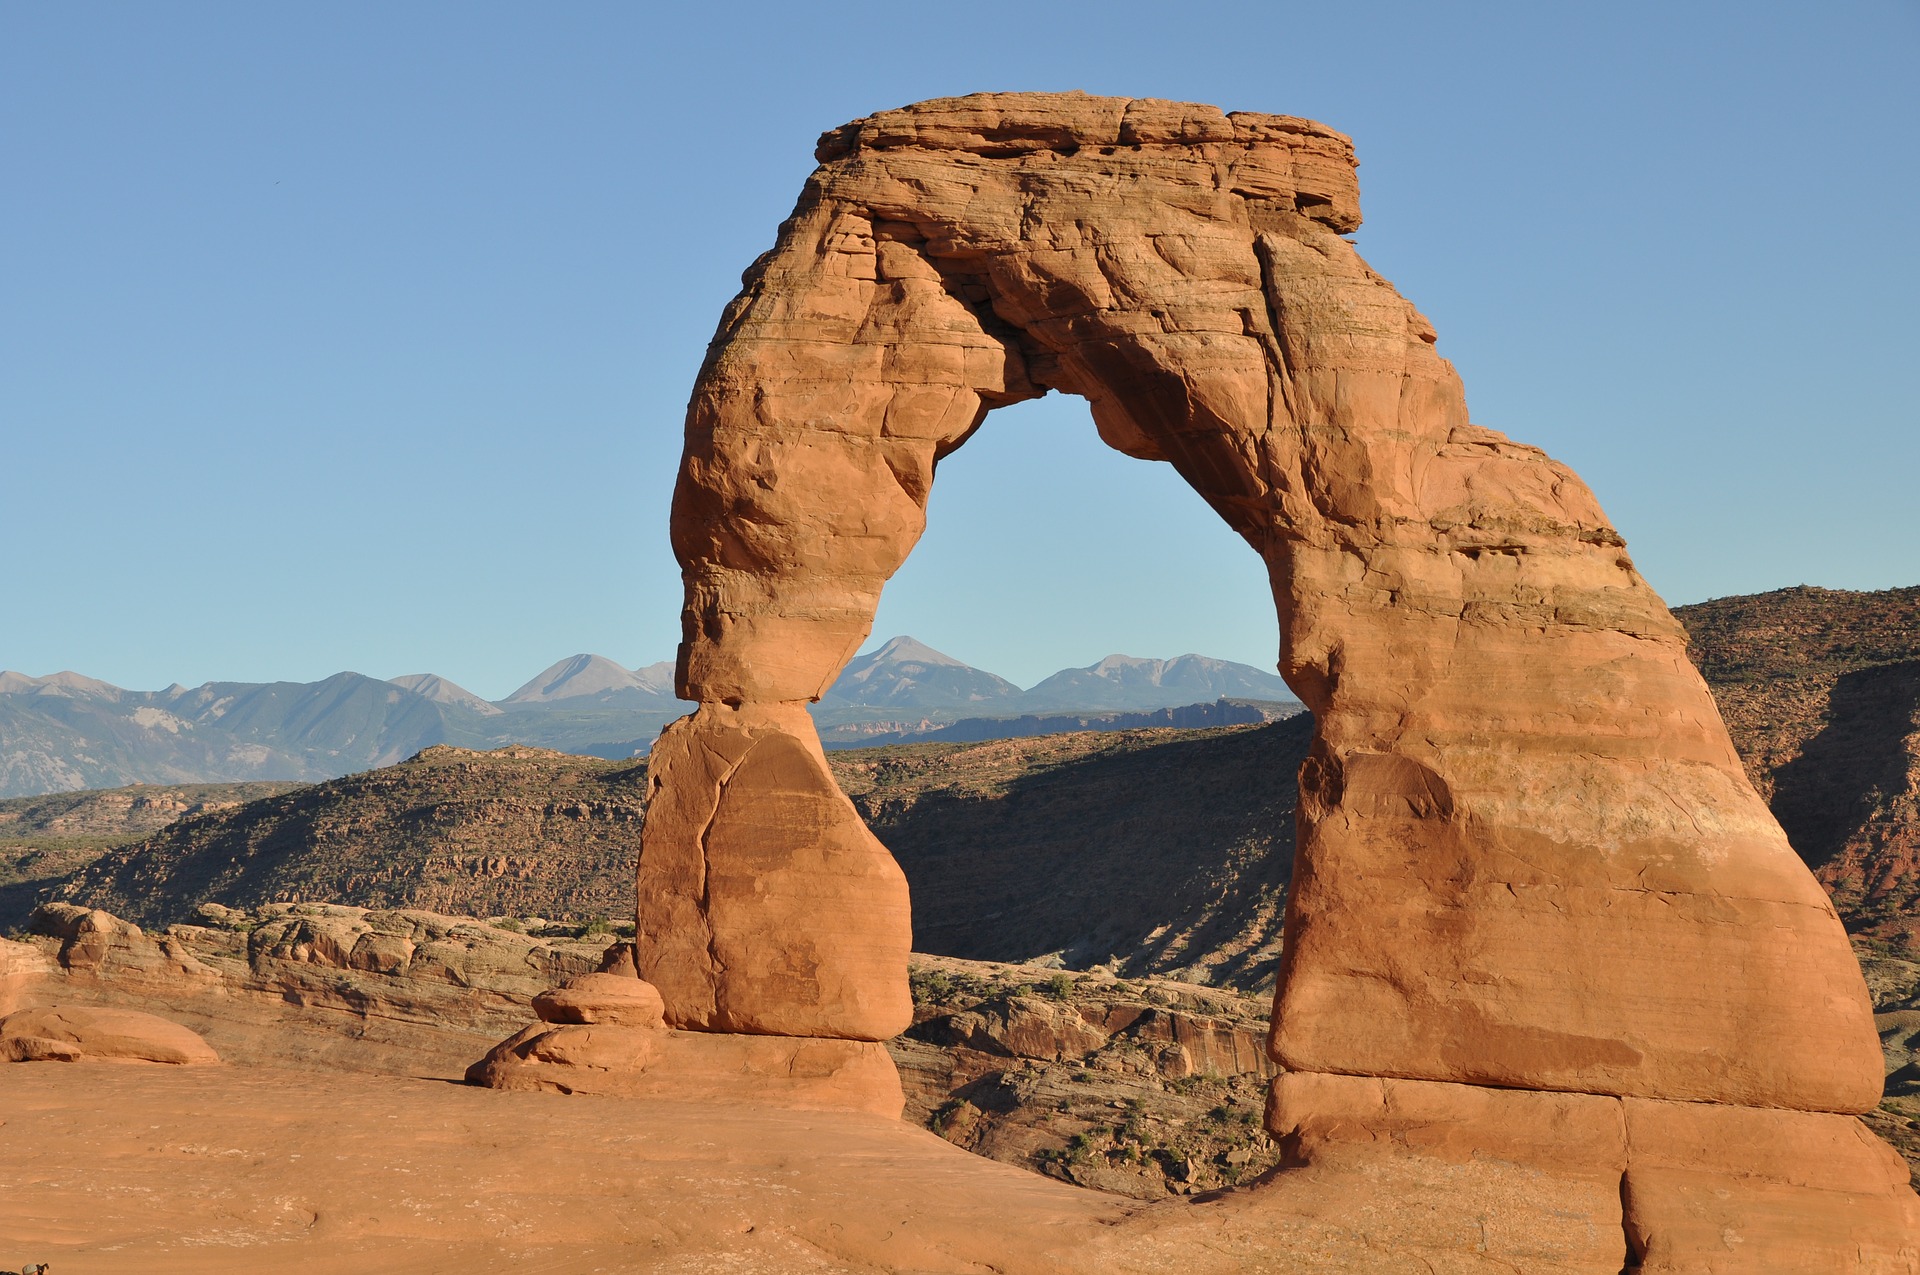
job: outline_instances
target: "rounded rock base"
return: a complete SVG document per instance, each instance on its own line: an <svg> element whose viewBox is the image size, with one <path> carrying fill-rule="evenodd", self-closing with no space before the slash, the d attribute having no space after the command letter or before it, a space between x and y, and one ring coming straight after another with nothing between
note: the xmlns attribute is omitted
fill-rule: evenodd
<svg viewBox="0 0 1920 1275"><path fill-rule="evenodd" d="M898 1120L905 1105L896 1066L883 1045L871 1041L672 1030L659 1025L657 1013L633 1012L638 1002L659 1002L646 982L602 974L584 976L534 999L543 1019L498 1045L466 1070L466 1083L491 1088L726 1103L748 1103L806 1110L858 1111Z"/></svg>

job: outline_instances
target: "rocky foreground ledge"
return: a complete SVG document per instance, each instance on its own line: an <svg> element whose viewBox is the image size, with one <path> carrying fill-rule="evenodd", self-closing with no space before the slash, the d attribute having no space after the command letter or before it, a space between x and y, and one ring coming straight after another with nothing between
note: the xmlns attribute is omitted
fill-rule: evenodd
<svg viewBox="0 0 1920 1275"><path fill-rule="evenodd" d="M627 942L616 932L526 918L477 918L321 904L272 904L249 910L203 904L196 921L153 932L101 910L49 903L36 912L22 942L0 941L0 1015L27 1004L104 1006L143 1011L193 1029L231 1065L454 1079L501 1041L535 1025L534 1003L547 989L619 963ZM1261 1115L1273 1066L1264 1055L1266 999L1160 979L1123 979L1020 965L915 956L915 1026L886 1046L899 1071L908 1120L973 1153L1069 1182L1143 1200L1190 1195L1247 1180L1277 1163L1280 1149L1262 1130Z"/></svg>
<svg viewBox="0 0 1920 1275"><path fill-rule="evenodd" d="M1264 1131L1260 1110L1273 1069L1261 1050L1264 1004L1210 988L916 957L914 1027L888 1046L907 1091L909 1120L764 1106L751 1095L724 1102L487 1091L445 1083L497 1042L533 1023L535 998L620 962L625 939L571 927L311 904L205 910L196 923L153 934L107 913L58 904L42 909L23 942L0 942L0 1020L52 1004L151 1014L205 1036L225 1065L177 1068L82 1061L8 1067L0 1091L0 1241L36 1260L83 1256L92 1270L235 1271L354 1256L367 1270L436 1271L513 1259L560 1271L603 1268L888 1271L1602 1271L1612 1239L1567 1181L1551 1182L1457 1131L1476 1125L1453 1086L1378 1087L1377 1104L1402 1122L1393 1155L1377 1155L1362 1127L1301 1130L1317 1145L1310 1163ZM1914 1270L1916 1255L1884 1250L1864 1231L1850 1271ZM1890 1001L1920 993L1920 967L1873 966L1875 991ZM1541 1124L1575 1152L1587 1130L1571 1109ZM1754 1164L1755 1178L1793 1176L1792 1164ZM1872 1195L1902 1175L1889 1164L1886 1183L1839 1184Z"/></svg>

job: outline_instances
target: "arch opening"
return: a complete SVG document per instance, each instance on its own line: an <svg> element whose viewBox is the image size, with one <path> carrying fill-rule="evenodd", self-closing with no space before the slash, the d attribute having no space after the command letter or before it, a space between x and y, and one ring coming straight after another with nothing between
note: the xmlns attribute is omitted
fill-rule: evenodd
<svg viewBox="0 0 1920 1275"><path fill-rule="evenodd" d="M1058 393L989 412L981 428L939 462L926 511L926 529L881 595L869 643L903 632L1022 686L1110 653L1162 657L1192 651L1274 671L1279 639L1261 564L1168 465L1140 462L1100 441L1084 400Z"/></svg>
<svg viewBox="0 0 1920 1275"><path fill-rule="evenodd" d="M924 954L1013 962L1053 958L1072 971L1105 970L1126 978L1163 975L1270 996L1277 965L1284 891L1293 856L1293 781L1311 723L1296 720L1273 735L1172 739L1114 735L999 744L970 761L1004 775L989 797L960 799L939 786L901 803L836 764L842 785L910 882L914 950ZM1028 687L1063 667L1088 665L1111 653L1166 657L1194 651L1274 668L1277 634L1259 562L1167 466L1126 457L1098 439L1083 401L1052 395L995 410L962 447L940 462L927 510L927 529L881 596L872 641L905 634ZM829 698L813 710L828 751L875 742L867 732L935 720L1089 711L1095 703L1043 702L1022 698L904 709L889 698L858 707ZM1035 648L1021 664L1000 658L1024 644ZM1036 768L1016 777L1016 752ZM1168 707L1215 698L1195 692Z"/></svg>

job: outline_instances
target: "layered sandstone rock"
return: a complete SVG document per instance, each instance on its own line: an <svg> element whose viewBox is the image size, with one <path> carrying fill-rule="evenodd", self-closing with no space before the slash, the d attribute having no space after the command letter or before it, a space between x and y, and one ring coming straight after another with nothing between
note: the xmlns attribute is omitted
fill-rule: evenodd
<svg viewBox="0 0 1920 1275"><path fill-rule="evenodd" d="M1920 1271L1920 1208L1899 1155L1876 1139L1857 1118L1839 1115L1378 1078L1289 1072L1274 1081L1268 1112L1269 1129L1280 1139L1288 1168L1274 1179L1296 1208L1315 1189L1288 1177L1333 1169L1365 1181L1405 1174L1410 1160L1455 1165L1461 1177L1493 1192L1491 1213L1462 1212L1410 1244L1439 1250L1473 1248L1465 1229L1476 1224L1510 1246L1508 1257L1526 1271L1628 1269L1643 1275L1689 1272L1798 1274Z"/></svg>
<svg viewBox="0 0 1920 1275"><path fill-rule="evenodd" d="M85 1006L26 1008L0 1018L0 1061L90 1061L145 1062L175 1065L211 1065L220 1062L218 1055L198 1034L183 1026L151 1014L131 1009Z"/></svg>
<svg viewBox="0 0 1920 1275"><path fill-rule="evenodd" d="M709 702L662 733L649 758L649 803L639 868L640 920L636 943L641 970L664 995L666 1020L671 1026L716 1031L882 1040L906 1028L913 1014L905 976L911 935L905 876L832 779L809 716L801 704L738 707Z"/></svg>
<svg viewBox="0 0 1920 1275"><path fill-rule="evenodd" d="M1622 1191L1627 1235L1641 1275L1746 1275L1753 1272L1834 1275L1920 1271L1920 1202L1910 1188L1907 1165L1856 1118L1830 1114L1628 1099L1623 1102L1627 1155Z"/></svg>
<svg viewBox="0 0 1920 1275"><path fill-rule="evenodd" d="M43 983L55 970L54 962L45 954L27 944L0 939L0 1015L5 1015L26 1002L31 990Z"/></svg>
<svg viewBox="0 0 1920 1275"><path fill-rule="evenodd" d="M1348 139L1305 120L1146 100L1013 93L929 102L859 120L822 138L819 168L726 314L693 390L672 526L686 587L678 690L703 708L664 735L640 866L641 972L662 987L669 1023L864 1039L898 1026L907 935L903 900L876 847L836 806L801 706L824 691L867 635L881 587L918 540L938 459L964 443L993 407L1059 389L1088 399L1102 438L1129 455L1170 462L1267 563L1282 628L1281 672L1315 714L1316 739L1300 778L1299 841L1271 1042L1274 1059L1300 1072L1587 1095L1836 1113L1866 1111L1879 1097L1880 1068L1865 988L1833 909L1749 784L1676 624L1581 481L1542 453L1470 422L1461 386L1427 322L1341 238L1359 223ZM1530 1135L1536 1105L1500 1097L1480 1125L1494 1142ZM1588 1166L1603 1179L1627 1161L1611 1153Z"/></svg>
<svg viewBox="0 0 1920 1275"><path fill-rule="evenodd" d="M206 905L202 925L177 925L158 935L103 911L50 903L35 913L26 944L0 944L0 995L6 992L8 962L21 970L17 1006L101 1006L144 1011L189 1025L230 1061L245 1065L296 1065L406 1074L440 1070L456 1074L478 1053L524 1024L530 999L547 987L593 971L613 954L627 955L630 945L540 939L466 918L332 905L271 905L251 912Z"/></svg>
<svg viewBox="0 0 1920 1275"><path fill-rule="evenodd" d="M664 1027L664 1002L656 987L636 977L607 973L594 973L569 980L561 986L544 991L533 998L532 1005L538 1017L547 1023L584 1025L603 1024L648 1028Z"/></svg>
<svg viewBox="0 0 1920 1275"><path fill-rule="evenodd" d="M726 1102L748 1095L766 1105L808 1110L861 1111L897 1119L905 1102L897 1070L883 1046L872 1042L811 1037L669 1030L663 1020L661 995L651 984L632 976L596 972L536 995L532 1005L540 1021L499 1044L465 1071L467 1083L488 1088Z"/></svg>

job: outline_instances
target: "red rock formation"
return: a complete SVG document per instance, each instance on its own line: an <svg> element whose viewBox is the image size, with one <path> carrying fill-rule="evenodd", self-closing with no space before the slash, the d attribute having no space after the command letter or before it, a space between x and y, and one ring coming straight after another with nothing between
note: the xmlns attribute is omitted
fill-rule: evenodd
<svg viewBox="0 0 1920 1275"><path fill-rule="evenodd" d="M0 939L0 1016L8 1014L26 1001L31 992L47 979L56 969L54 962L42 952L26 944Z"/></svg>
<svg viewBox="0 0 1920 1275"><path fill-rule="evenodd" d="M1578 477L1543 454L1469 422L1461 386L1427 322L1340 237L1359 223L1350 143L1313 122L1146 100L1013 93L930 102L857 121L822 138L819 169L724 317L692 395L672 527L686 588L678 690L703 707L663 735L640 866L640 971L662 989L670 1024L867 1039L904 1027L905 890L832 790L802 705L824 691L867 635L881 587L918 540L936 465L1001 405L1056 389L1088 398L1102 438L1127 454L1170 462L1268 564L1282 630L1281 672L1315 714L1317 737L1301 778L1298 853L1270 1048L1291 1071L1585 1094L1617 1114L1621 1097L1847 1114L1877 1101L1881 1072L1864 985L1832 908L1748 782L1679 629ZM1499 1099L1485 1129L1532 1128L1526 1101Z"/></svg>
<svg viewBox="0 0 1920 1275"><path fill-rule="evenodd" d="M597 972L536 995L532 1005L541 1021L500 1043L465 1071L468 1083L496 1089L725 1101L747 1092L764 1104L799 1109L862 1111L898 1119L905 1103L897 1071L883 1046L873 1042L773 1035L668 1030L662 1018L662 999L653 985L632 976Z"/></svg>
<svg viewBox="0 0 1920 1275"><path fill-rule="evenodd" d="M218 1055L198 1034L183 1026L151 1014L131 1009L85 1006L25 1008L0 1019L0 1061L90 1061L145 1062L175 1065L211 1065L220 1062Z"/></svg>
<svg viewBox="0 0 1920 1275"><path fill-rule="evenodd" d="M159 936L103 911L50 903L35 913L27 943L0 943L0 1013L7 1013L8 967L22 971L14 1005L137 1009L189 1025L234 1065L308 1067L413 1074L438 1069L456 1073L489 1045L523 1026L529 1000L554 983L588 973L610 955L604 943L536 939L466 918L331 905L270 905L252 913L207 906L208 926L175 926Z"/></svg>
<svg viewBox="0 0 1920 1275"><path fill-rule="evenodd" d="M708 702L697 713L666 728L650 754L648 818L639 872L643 920L637 942L641 967L663 994L668 1025L719 1031L882 1040L906 1028L913 1012L905 974L910 941L906 877L834 782L803 703L744 707Z"/></svg>

